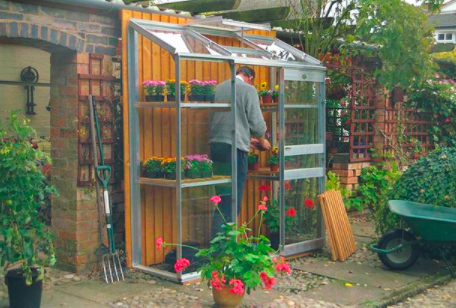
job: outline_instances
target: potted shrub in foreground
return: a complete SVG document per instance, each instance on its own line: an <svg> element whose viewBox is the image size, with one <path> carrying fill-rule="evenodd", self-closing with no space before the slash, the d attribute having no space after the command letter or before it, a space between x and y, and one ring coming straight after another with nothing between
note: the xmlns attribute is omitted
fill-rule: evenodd
<svg viewBox="0 0 456 308"><path fill-rule="evenodd" d="M7 270L5 277L5 282L8 287L9 300L11 308L17 308L40 307L42 288L42 282L44 275L44 266L51 266L55 264L55 257L51 234L45 230L45 225L39 215L39 209L47 195L56 192L52 186L48 185L40 167L41 164L50 162L49 158L41 151L33 148L29 141L35 136L35 131L27 125L27 120L23 118L18 118L13 112L6 124L0 123L0 251L0 266Z"/></svg>
<svg viewBox="0 0 456 308"><path fill-rule="evenodd" d="M274 258L269 254L277 252L270 247L270 240L260 233L264 214L268 211L267 203L268 199L265 195L258 206L257 211L250 221L238 227L235 223L230 223L226 221L218 206L221 200L220 196L212 196L210 200L223 219L224 223L222 231L218 233L210 243L210 248L200 249L185 245L181 246L196 250L198 258L204 260L203 264L198 270L201 274L201 278L208 281L208 286L212 286L213 299L218 307L239 307L246 292L248 293L260 286L266 289L271 289L276 282L275 276L282 273L290 274L292 270L289 264L285 262L283 257ZM190 261L184 257L176 261L174 268L177 272L182 272L190 265ZM156 238L156 248L160 250L162 246L177 245L164 242L162 238ZM254 221L258 215L260 222L258 229L253 230L249 228L249 224Z"/></svg>

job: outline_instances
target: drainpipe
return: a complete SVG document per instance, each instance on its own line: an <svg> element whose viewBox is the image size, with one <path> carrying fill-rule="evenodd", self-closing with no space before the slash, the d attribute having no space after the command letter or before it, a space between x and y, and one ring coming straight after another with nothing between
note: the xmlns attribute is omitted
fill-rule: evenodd
<svg viewBox="0 0 456 308"><path fill-rule="evenodd" d="M101 0L46 0L42 2L54 3L60 6L71 7L71 6L76 7L82 8L102 11L104 15L117 12L121 10L129 10L150 13L155 13L168 16L190 18L194 18L186 15L185 16L173 13L170 13L162 11L156 11L144 8L140 6L127 5ZM35 2L34 5L40 5ZM22 2L21 0L17 2Z"/></svg>

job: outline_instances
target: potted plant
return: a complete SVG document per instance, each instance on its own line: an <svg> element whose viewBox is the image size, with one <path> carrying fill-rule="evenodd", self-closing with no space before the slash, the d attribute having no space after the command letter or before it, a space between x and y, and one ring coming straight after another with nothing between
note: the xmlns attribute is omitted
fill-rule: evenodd
<svg viewBox="0 0 456 308"><path fill-rule="evenodd" d="M271 104L272 102L272 97L273 91L267 89L267 82L262 82L260 86L260 90L258 93L262 100L262 103L265 104Z"/></svg>
<svg viewBox="0 0 456 308"><path fill-rule="evenodd" d="M252 150L251 150L248 155L248 169L251 170L259 170L260 165L259 160L259 155L257 154Z"/></svg>
<svg viewBox="0 0 456 308"><path fill-rule="evenodd" d="M204 89L203 82L197 79L194 79L189 81L190 93L189 97L189 101L204 101L205 99Z"/></svg>
<svg viewBox="0 0 456 308"><path fill-rule="evenodd" d="M166 158L162 160L161 165L161 169L163 173L165 178L172 180L176 180L177 176L176 171L176 160L175 156L170 158ZM185 158L182 158L181 169L181 178L184 178L184 173L186 162L185 163Z"/></svg>
<svg viewBox="0 0 456 308"><path fill-rule="evenodd" d="M198 170L199 164L197 156L199 155L188 155L186 156L185 157L186 162L185 169L186 177L193 179L198 178L200 178L201 174L202 173Z"/></svg>
<svg viewBox="0 0 456 308"><path fill-rule="evenodd" d="M271 155L268 160L268 164L270 167L272 172L273 171L278 171L279 158L278 153L279 155L279 151L277 146L276 146L272 148Z"/></svg>
<svg viewBox="0 0 456 308"><path fill-rule="evenodd" d="M146 101L151 102L163 102L164 98L165 82L163 81L147 80L143 82L143 85L148 95L146 95Z"/></svg>
<svg viewBox="0 0 456 308"><path fill-rule="evenodd" d="M44 277L44 266L53 266L56 262L52 238L39 214L40 207L46 196L56 192L55 188L48 184L39 165L50 161L46 154L38 149L34 149L28 141L34 137L35 131L27 123L27 119L19 118L13 112L8 121L0 126L0 185L1 189L0 198L0 265L6 269L5 282L8 287L9 300L11 308L33 307L40 307L42 288L42 281Z"/></svg>
<svg viewBox="0 0 456 308"><path fill-rule="evenodd" d="M217 84L217 80L211 80L207 81L204 81L203 84L204 99L205 101L214 102L214 95L215 87Z"/></svg>
<svg viewBox="0 0 456 308"><path fill-rule="evenodd" d="M279 89L279 85L276 85L272 94L273 102L274 103L279 103L279 96L280 92Z"/></svg>
<svg viewBox="0 0 456 308"><path fill-rule="evenodd" d="M205 155L200 155L201 158L199 162L198 163L198 170L201 174L201 177L204 178L208 178L213 176L213 169L212 164L213 166L213 161L209 159L207 155L203 154Z"/></svg>
<svg viewBox="0 0 456 308"><path fill-rule="evenodd" d="M176 100L175 93L175 89L176 83L175 79L168 79L166 82L167 100L168 102L172 102ZM186 95L188 83L185 81L181 81L180 83L180 87L181 101L184 101L185 99L185 93Z"/></svg>
<svg viewBox="0 0 456 308"><path fill-rule="evenodd" d="M228 223L218 206L221 200L220 196L214 196L209 199L224 220L222 231L217 233L211 242L209 248L201 249L187 245L180 246L195 249L197 258L204 260L198 270L201 274L201 278L208 281L208 286L212 287L213 299L218 307L239 307L242 302L244 295L261 286L266 289L271 289L276 282L276 275L283 273L290 274L292 270L289 264L285 262L284 257L272 258L269 254L276 251L271 248L269 239L260 233L264 215L268 211L267 198L263 198L254 216L249 223L244 223L238 227L236 223ZM174 266L175 272L183 272L191 263L186 257L177 260ZM259 228L251 232L255 235L248 235L249 225L259 215ZM163 238L156 238L156 248L161 250L161 247L178 245L164 242Z"/></svg>
<svg viewBox="0 0 456 308"><path fill-rule="evenodd" d="M158 178L163 177L163 175L161 169L161 162L163 161L163 157L153 156L152 157L146 160L142 163L142 172L144 177L153 178Z"/></svg>

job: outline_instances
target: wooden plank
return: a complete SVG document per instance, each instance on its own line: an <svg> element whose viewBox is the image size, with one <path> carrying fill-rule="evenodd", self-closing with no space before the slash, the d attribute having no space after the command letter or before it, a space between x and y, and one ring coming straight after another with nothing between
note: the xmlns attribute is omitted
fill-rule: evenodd
<svg viewBox="0 0 456 308"><path fill-rule="evenodd" d="M221 16L226 19L230 19L239 21L250 22L269 22L275 20L281 20L286 19L290 12L291 7L287 6L282 7L265 8L254 9L256 10L237 11L222 13L217 15Z"/></svg>
<svg viewBox="0 0 456 308"><path fill-rule="evenodd" d="M124 168L124 182L125 204L125 244L127 252L126 259L127 266L131 267L132 265L131 253L132 249L131 242L131 205L130 198L131 194L130 171L129 165L130 161L130 154L129 125L128 87L127 42L127 33L128 21L131 16L131 12L123 10L121 13L122 29L122 74L123 78L122 82L123 88L123 131L125 132L124 137L124 157L125 161Z"/></svg>

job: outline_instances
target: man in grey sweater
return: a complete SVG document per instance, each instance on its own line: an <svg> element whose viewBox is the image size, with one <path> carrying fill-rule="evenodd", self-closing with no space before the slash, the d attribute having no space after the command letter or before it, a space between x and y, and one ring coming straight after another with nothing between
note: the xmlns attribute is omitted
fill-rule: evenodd
<svg viewBox="0 0 456 308"><path fill-rule="evenodd" d="M255 77L254 70L246 66L237 69L235 82L236 92L236 128L232 128L230 112L217 112L213 114L211 120L210 137L211 157L214 162L214 173L221 175L231 175L231 131L235 129L237 144L237 205L238 213L240 213L242 201L243 191L246 180L248 168L248 153L251 146L260 148L264 150L270 149L270 143L263 137L267 129L261 110L257 91L252 84ZM215 192L220 195L222 200L219 206L227 221L233 221L231 209L231 187L224 186L218 186ZM231 80L226 80L217 86L215 90L215 102L231 103ZM213 235L221 230L221 226L223 222L218 212L215 210L213 222Z"/></svg>

